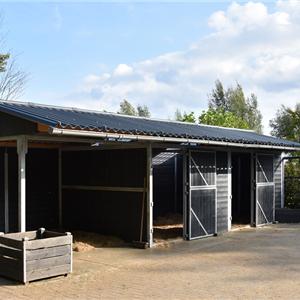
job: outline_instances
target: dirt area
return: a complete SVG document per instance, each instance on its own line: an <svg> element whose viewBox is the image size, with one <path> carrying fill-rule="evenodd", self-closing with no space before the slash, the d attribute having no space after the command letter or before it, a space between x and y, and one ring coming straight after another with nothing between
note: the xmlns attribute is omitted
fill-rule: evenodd
<svg viewBox="0 0 300 300"><path fill-rule="evenodd" d="M292 225L278 224L255 229L251 228L232 232L221 236L198 240L173 243L169 248L157 248L144 250L124 247L96 248L87 252L74 252L74 273L67 277L58 277L31 283L25 286L0 278L0 299L150 299L299 299L300 291L300 225Z"/></svg>

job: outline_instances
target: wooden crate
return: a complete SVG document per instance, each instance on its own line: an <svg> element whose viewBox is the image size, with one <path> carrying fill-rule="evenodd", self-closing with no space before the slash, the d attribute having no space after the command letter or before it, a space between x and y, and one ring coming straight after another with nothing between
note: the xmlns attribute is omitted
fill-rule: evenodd
<svg viewBox="0 0 300 300"><path fill-rule="evenodd" d="M66 275L72 272L72 237L71 233L59 233L45 230L43 228L36 231L32 231L21 233L12 233L6 234L0 233L0 275L12 279L25 283L36 280L61 275Z"/></svg>

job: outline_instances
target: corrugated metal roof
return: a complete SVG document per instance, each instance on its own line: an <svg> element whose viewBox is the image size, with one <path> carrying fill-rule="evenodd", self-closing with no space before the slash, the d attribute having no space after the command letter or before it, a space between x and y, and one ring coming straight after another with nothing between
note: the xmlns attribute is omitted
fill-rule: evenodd
<svg viewBox="0 0 300 300"><path fill-rule="evenodd" d="M293 142L269 136L258 134L252 131L234 129L188 123L164 120L126 116L118 114L84 110L72 108L68 108L29 103L0 101L0 111L26 119L48 125L52 127L67 129L86 130L114 133L152 136L161 137L170 137L196 139L256 145L264 145L300 148L300 143Z"/></svg>

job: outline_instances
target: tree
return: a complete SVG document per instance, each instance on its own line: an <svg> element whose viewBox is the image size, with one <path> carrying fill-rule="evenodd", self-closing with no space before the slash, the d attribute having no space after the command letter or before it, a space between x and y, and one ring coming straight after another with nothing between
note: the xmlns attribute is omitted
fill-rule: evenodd
<svg viewBox="0 0 300 300"><path fill-rule="evenodd" d="M135 116L146 117L150 117L150 112L147 106L145 105L137 105L137 108L134 107L130 102L125 99L120 103L120 108L118 112L120 114Z"/></svg>
<svg viewBox="0 0 300 300"><path fill-rule="evenodd" d="M216 109L210 108L206 111L203 111L201 115L199 117L199 123L204 124L218 126L229 127L234 128L249 129L249 125L246 121L232 113L232 112L221 110L223 109Z"/></svg>
<svg viewBox="0 0 300 300"><path fill-rule="evenodd" d="M143 105L138 105L137 108L137 115L141 117L146 117L150 118L151 115L149 110L147 106L145 105L141 106Z"/></svg>
<svg viewBox="0 0 300 300"><path fill-rule="evenodd" d="M194 114L194 112L188 113L184 112L182 121L185 122L192 123L196 123L196 118Z"/></svg>
<svg viewBox="0 0 300 300"><path fill-rule="evenodd" d="M257 97L256 95L252 93L248 99L247 97L246 103L248 110L247 108L247 112L245 115L246 121L249 125L249 129L250 128L258 132L258 133L262 133L263 128L262 123L262 115L258 108L258 102Z"/></svg>
<svg viewBox="0 0 300 300"><path fill-rule="evenodd" d="M183 115L179 109L176 109L175 114L175 120L177 121L193 123L196 123L196 118L194 112L192 112L188 113L184 112Z"/></svg>
<svg viewBox="0 0 300 300"><path fill-rule="evenodd" d="M28 78L28 74L25 72L19 69L16 63L16 59L12 59L10 60L9 60L5 69L1 72L0 79L0 99L5 100L11 100L16 99L23 94L24 89Z"/></svg>
<svg viewBox="0 0 300 300"><path fill-rule="evenodd" d="M120 114L136 116L137 114L136 110L132 104L128 101L125 98L120 104L120 108L118 112Z"/></svg>
<svg viewBox="0 0 300 300"><path fill-rule="evenodd" d="M296 104L295 109L290 108L283 105L281 107L277 112L275 118L270 121L270 125L272 129L271 134L278 137L300 142L300 102Z"/></svg>
<svg viewBox="0 0 300 300"><path fill-rule="evenodd" d="M270 125L272 129L271 134L278 137L300 142L300 102L296 104L294 109L282 105L280 109L277 112L275 118L270 121ZM285 206L292 208L300 208L300 186L299 182L300 174L300 159L293 159L286 162L284 171L285 175ZM295 156L300 156L300 153L296 153Z"/></svg>
<svg viewBox="0 0 300 300"><path fill-rule="evenodd" d="M227 109L227 102L223 85L220 80L216 80L215 84L215 88L214 88L209 96L209 108L213 108L218 109L220 108L228 110Z"/></svg>
<svg viewBox="0 0 300 300"><path fill-rule="evenodd" d="M183 121L183 116L180 110L177 108L174 115L174 119L177 121Z"/></svg>
<svg viewBox="0 0 300 300"><path fill-rule="evenodd" d="M258 103L257 98L255 94L251 94L251 97L246 98L242 87L238 82L235 87L231 87L226 90L225 91L222 84L218 79L215 84L215 87L209 97L209 102L208 104L210 109L218 110L218 114L223 111L224 113L229 112L233 113L237 117L246 121L248 125L247 127L260 133L262 132L262 116L258 108Z"/></svg>
<svg viewBox="0 0 300 300"><path fill-rule="evenodd" d="M5 72L6 64L7 66L7 61L9 58L9 54L0 54L0 72Z"/></svg>
<svg viewBox="0 0 300 300"><path fill-rule="evenodd" d="M8 100L17 99L23 92L26 83L28 78L28 74L18 68L16 58L12 57L10 53L4 53L7 51L0 50L0 100ZM4 44L3 37L0 37L0 42L2 42L1 46ZM2 19L0 15L0 25L1 27Z"/></svg>

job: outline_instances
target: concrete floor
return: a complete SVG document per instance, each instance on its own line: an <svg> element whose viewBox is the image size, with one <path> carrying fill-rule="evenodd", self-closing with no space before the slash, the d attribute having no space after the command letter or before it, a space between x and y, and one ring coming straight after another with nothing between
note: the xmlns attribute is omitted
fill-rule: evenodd
<svg viewBox="0 0 300 300"><path fill-rule="evenodd" d="M99 248L86 253L74 253L74 273L67 277L59 277L31 283L26 286L20 285L0 278L0 299L151 299L235 299L271 299L275 298L290 299L300 299L300 225L289 225L281 224L255 229L246 229L229 233L222 236L188 242L182 241L174 243L168 248L158 248L145 250L124 248Z"/></svg>

